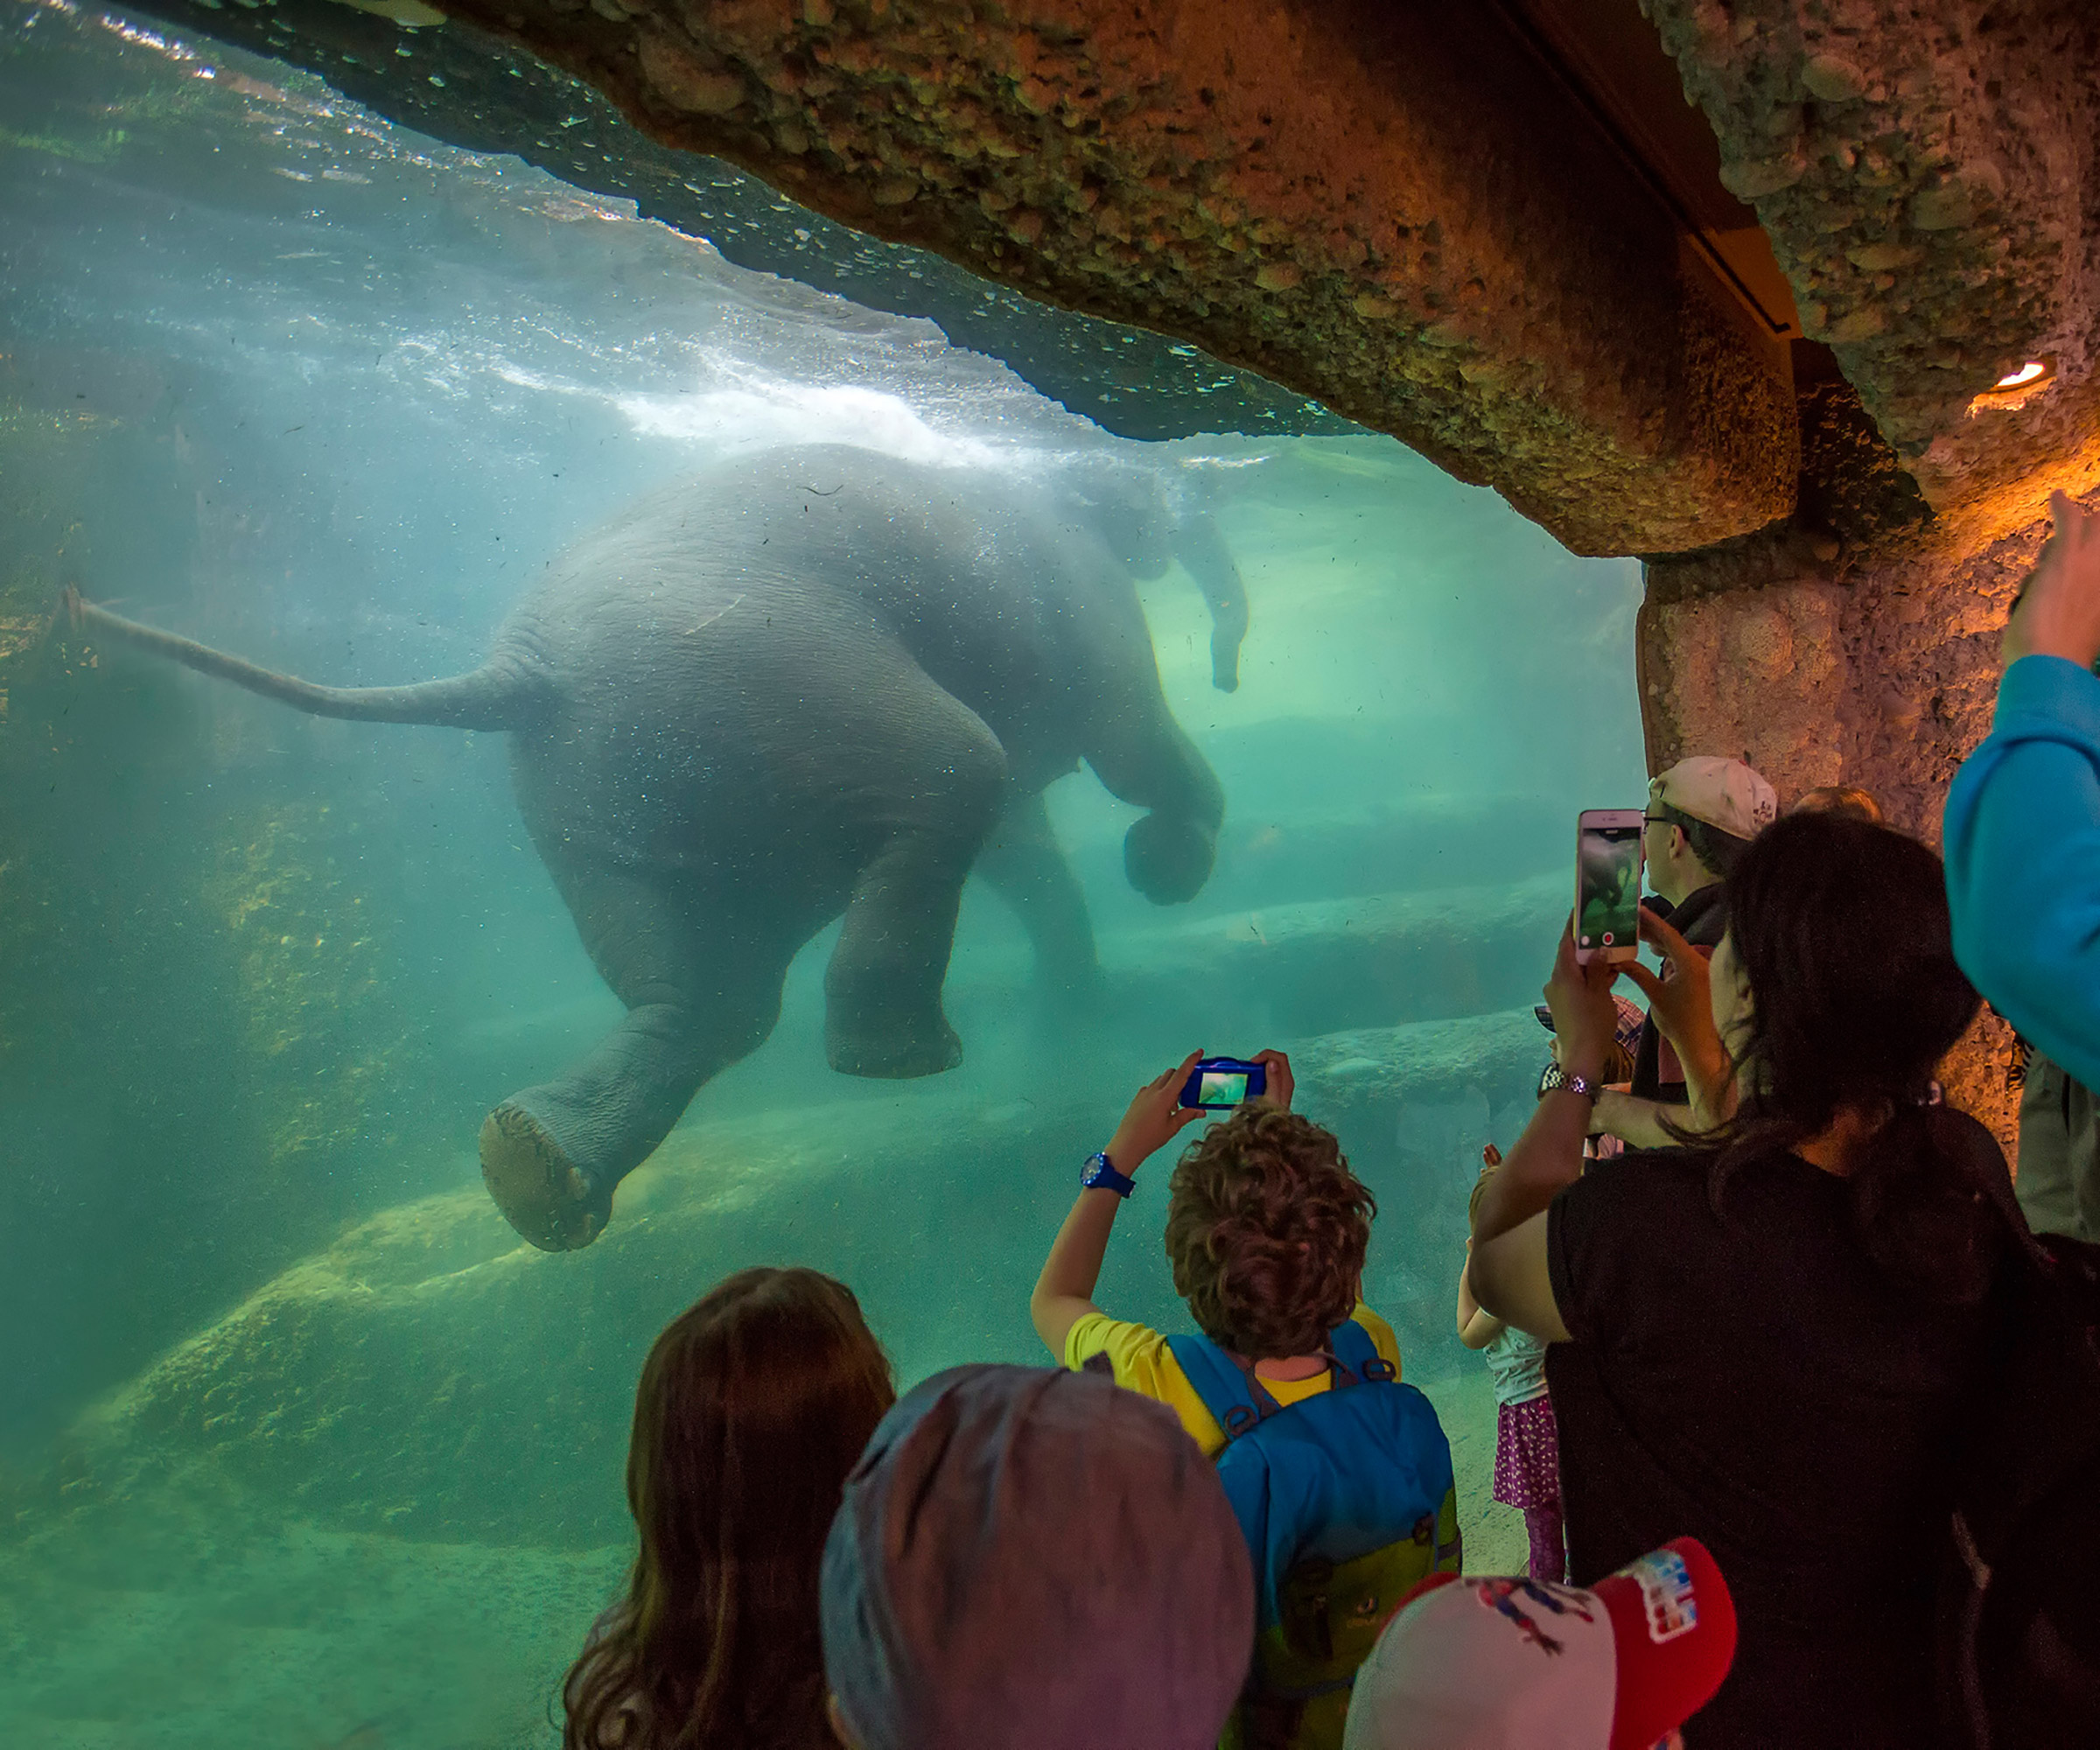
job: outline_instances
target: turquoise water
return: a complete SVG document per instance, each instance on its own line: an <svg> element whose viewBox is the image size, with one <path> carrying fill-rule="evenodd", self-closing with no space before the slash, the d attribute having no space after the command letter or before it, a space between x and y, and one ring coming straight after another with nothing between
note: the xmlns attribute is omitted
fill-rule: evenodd
<svg viewBox="0 0 2100 1750"><path fill-rule="evenodd" d="M1378 437L1115 440L936 330L730 266L710 248L519 165L441 146L375 120L308 77L89 7L4 2L0 26L0 1326L12 1339L0 1411L0 1712L10 1740L56 1746L458 1746L544 1744L551 1687L626 1559L619 1474L634 1369L657 1327L724 1272L755 1260L809 1262L849 1280L907 1380L962 1358L1032 1356L1025 1298L1078 1171L1138 1083L1189 1048L1292 1051L1306 1111L1334 1125L1382 1205L1368 1288L1445 1410L1466 1482L1475 1559L1517 1548L1485 1502L1485 1382L1449 1334L1449 1308L1478 1144L1515 1133L1543 1052L1530 1012L1566 900L1574 813L1642 796L1631 657L1637 567L1573 559L1502 504ZM507 606L564 545L650 489L721 456L818 442L858 444L1018 501L1112 464L1215 524L1252 607L1236 692L1213 688L1205 605L1178 564L1139 589L1168 702L1227 793L1216 872L1192 904L1155 908L1124 881L1121 839L1134 813L1081 770L1051 787L1050 814L1088 896L1108 982L1076 1014L1043 1001L1018 926L988 892L967 891L946 991L963 1064L914 1082L855 1082L825 1067L821 976L835 930L798 956L769 1042L704 1088L586 1252L552 1256L520 1246L480 1187L474 1135L496 1100L558 1069L619 1017L518 820L500 735L318 720L46 624L60 589L316 681L390 684L472 668ZM1144 1184L1121 1221L1101 1293L1111 1310L1171 1320L1158 1183Z"/></svg>

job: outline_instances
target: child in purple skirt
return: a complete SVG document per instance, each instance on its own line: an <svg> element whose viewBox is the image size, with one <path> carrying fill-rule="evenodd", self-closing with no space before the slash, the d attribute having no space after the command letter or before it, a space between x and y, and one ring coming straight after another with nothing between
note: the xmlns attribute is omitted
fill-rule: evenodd
<svg viewBox="0 0 2100 1750"><path fill-rule="evenodd" d="M1462 1270L1459 1288L1457 1321L1460 1340L1468 1348L1485 1351L1498 1404L1498 1433L1492 1497L1522 1511L1530 1543L1529 1572L1532 1580L1564 1583L1566 1575L1564 1530L1559 1477L1557 1424L1544 1376L1545 1344L1480 1309ZM1481 1186L1501 1161L1501 1154L1491 1143L1484 1148Z"/></svg>
<svg viewBox="0 0 2100 1750"><path fill-rule="evenodd" d="M1566 1553L1558 1460L1558 1426L1544 1375L1545 1344L1480 1309L1462 1270L1459 1289L1457 1323L1460 1341L1468 1348L1485 1351L1498 1404L1498 1434L1492 1498L1522 1511L1530 1541L1530 1576L1535 1580L1565 1583ZM1622 1086L1631 1075L1645 1015L1640 1008L1622 997L1614 997L1618 1013L1614 1051L1603 1068L1606 1084ZM1483 1168L1471 1197L1474 1204L1502 1156L1491 1142L1482 1151ZM1562 1084L1558 1042L1539 1081L1539 1096ZM1593 1136L1585 1144L1585 1155L1593 1158L1618 1153L1622 1146L1617 1138ZM1550 1012L1542 1006L1534 1012L1550 1031Z"/></svg>

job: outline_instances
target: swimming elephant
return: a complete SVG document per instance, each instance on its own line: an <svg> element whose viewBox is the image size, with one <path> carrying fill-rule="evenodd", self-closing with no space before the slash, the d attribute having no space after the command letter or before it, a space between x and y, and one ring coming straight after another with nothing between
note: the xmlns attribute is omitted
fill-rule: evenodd
<svg viewBox="0 0 2100 1750"><path fill-rule="evenodd" d="M720 463L641 500L559 558L503 621L483 666L455 677L396 687L338 689L284 676L67 597L74 625L116 636L317 716L509 732L514 788L527 825L598 970L628 1009L621 1025L556 1080L512 1094L486 1118L479 1145L487 1188L518 1233L546 1250L585 1246L609 1220L615 1186L656 1148L706 1080L758 1047L777 1022L784 974L799 948L843 913L844 928L825 976L827 1053L834 1068L856 1075L907 1078L950 1068L962 1054L941 1000L962 886L973 867L1017 908L1043 965L1083 978L1096 963L1081 890L1053 837L1040 792L1083 760L1111 793L1147 810L1127 830L1125 871L1135 888L1159 904L1188 900L1209 876L1224 802L1217 778L1168 711L1131 571L1163 569L1158 520L1117 507L1063 505L1009 477L903 463L853 448L775 450Z"/></svg>

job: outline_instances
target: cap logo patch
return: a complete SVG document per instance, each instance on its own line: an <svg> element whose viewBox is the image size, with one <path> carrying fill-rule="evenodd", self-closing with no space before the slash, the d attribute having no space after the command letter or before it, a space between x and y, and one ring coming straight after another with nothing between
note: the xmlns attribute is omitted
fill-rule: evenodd
<svg viewBox="0 0 2100 1750"><path fill-rule="evenodd" d="M1650 1640L1661 1645L1695 1628L1698 1619L1692 1583L1687 1564L1677 1552L1666 1549L1650 1552L1620 1571L1638 1585L1644 1601L1647 1624Z"/></svg>
<svg viewBox="0 0 2100 1750"><path fill-rule="evenodd" d="M1564 1650L1564 1642L1549 1634L1536 1617L1526 1611L1525 1605L1552 1616L1572 1616L1587 1624L1596 1620L1587 1592L1536 1582L1527 1578L1501 1578L1474 1581L1472 1586L1480 1604L1516 1626L1523 1639L1550 1657Z"/></svg>

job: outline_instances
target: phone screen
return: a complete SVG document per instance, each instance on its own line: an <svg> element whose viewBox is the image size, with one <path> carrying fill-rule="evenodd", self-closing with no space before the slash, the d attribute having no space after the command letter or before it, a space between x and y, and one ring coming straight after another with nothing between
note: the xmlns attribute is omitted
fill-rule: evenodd
<svg viewBox="0 0 2100 1750"><path fill-rule="evenodd" d="M1642 826L1635 824L1621 827L1586 827L1580 830L1578 851L1579 900L1576 931L1578 948L1592 951L1622 947L1637 942Z"/></svg>
<svg viewBox="0 0 2100 1750"><path fill-rule="evenodd" d="M1207 1107L1216 1105L1237 1105L1246 1101L1249 1077L1245 1071L1203 1071L1200 1079L1198 1104Z"/></svg>

